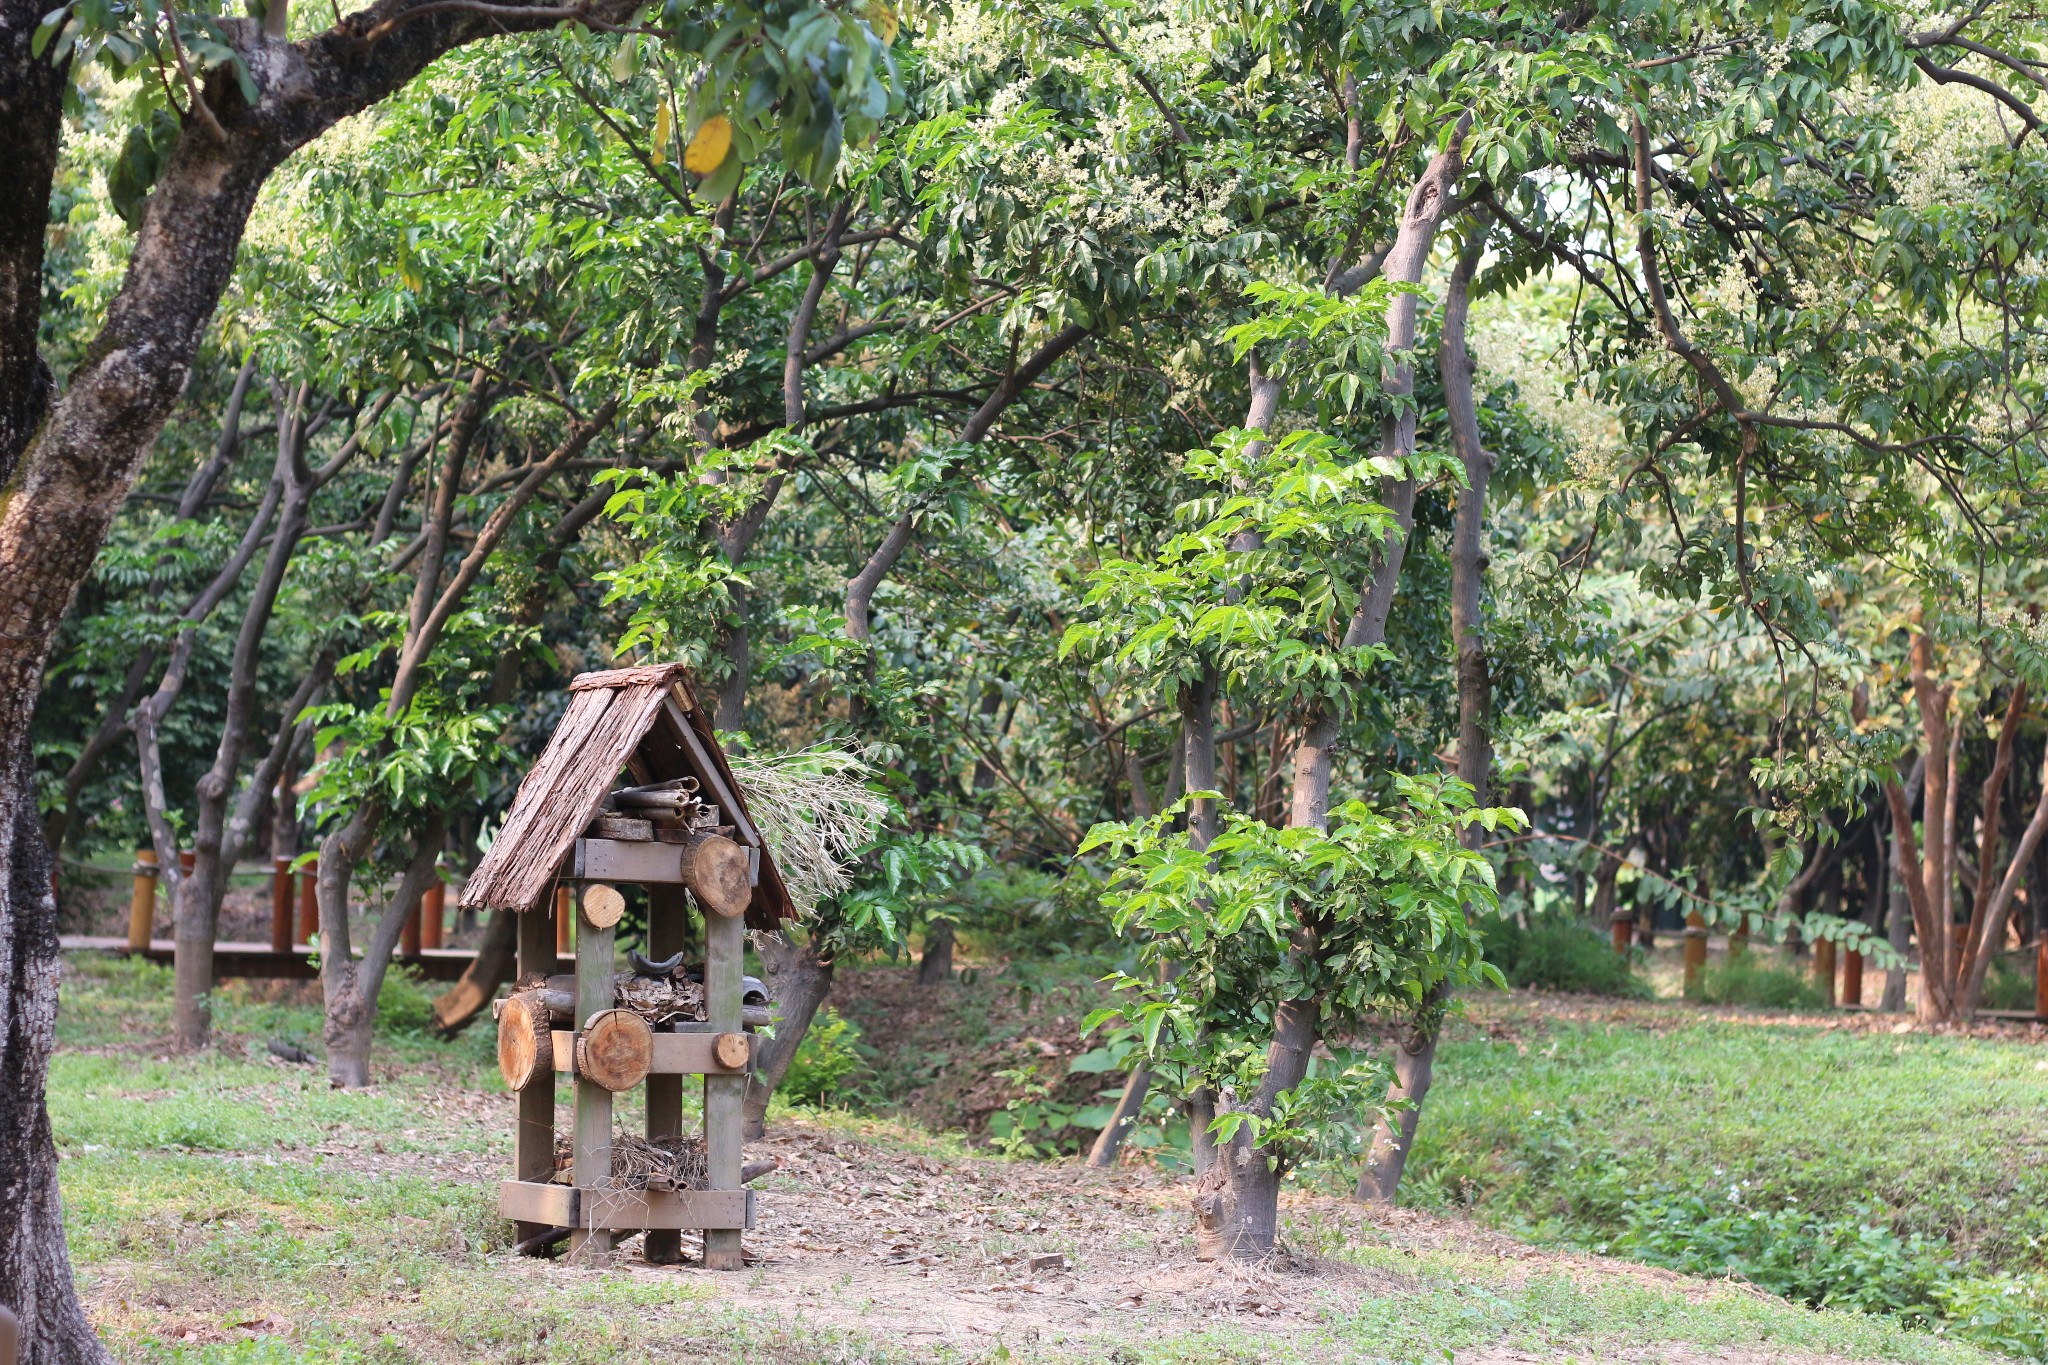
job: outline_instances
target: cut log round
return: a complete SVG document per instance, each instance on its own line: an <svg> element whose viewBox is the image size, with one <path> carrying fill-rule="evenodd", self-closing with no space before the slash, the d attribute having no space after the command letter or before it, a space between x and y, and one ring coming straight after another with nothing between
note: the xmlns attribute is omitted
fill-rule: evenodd
<svg viewBox="0 0 2048 1365"><path fill-rule="evenodd" d="M513 995L505 1000L499 1010L497 1051L501 1073L508 1087L515 1091L523 1091L538 1077L552 1074L554 1067L551 1012L542 992L526 992Z"/></svg>
<svg viewBox="0 0 2048 1365"><path fill-rule="evenodd" d="M581 895L581 907L584 919L592 926L599 929L611 928L619 922L625 910L625 898L616 888L602 883L595 883L583 887Z"/></svg>
<svg viewBox="0 0 2048 1365"><path fill-rule="evenodd" d="M594 1013L577 1039L575 1059L578 1074L613 1092L629 1089L645 1079L653 1063L653 1031L645 1020L631 1011L612 1009Z"/></svg>
<svg viewBox="0 0 2048 1365"><path fill-rule="evenodd" d="M725 918L735 918L745 913L752 899L749 851L740 844L718 835L704 835L682 844L681 879L706 909Z"/></svg>
<svg viewBox="0 0 2048 1365"><path fill-rule="evenodd" d="M749 1062L751 1055L751 1040L745 1033L722 1033L717 1036L714 1046L715 1057L721 1065L731 1070L743 1070Z"/></svg>

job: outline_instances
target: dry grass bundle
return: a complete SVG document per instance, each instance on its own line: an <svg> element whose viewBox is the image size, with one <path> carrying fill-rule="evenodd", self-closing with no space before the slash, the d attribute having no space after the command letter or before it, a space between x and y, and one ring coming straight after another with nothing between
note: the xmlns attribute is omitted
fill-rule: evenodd
<svg viewBox="0 0 2048 1365"><path fill-rule="evenodd" d="M619 1007L634 1011L656 1028L677 1020L703 1021L706 1016L703 986L699 983L685 979L644 977L630 972L617 975L615 997Z"/></svg>
<svg viewBox="0 0 2048 1365"><path fill-rule="evenodd" d="M850 888L853 853L872 840L890 810L888 801L865 784L875 771L860 755L841 748L822 745L792 753L772 756L734 756L729 761L755 821L769 847L799 915L808 919L821 901Z"/></svg>
<svg viewBox="0 0 2048 1365"><path fill-rule="evenodd" d="M707 1186L707 1167L704 1142L701 1136L669 1136L651 1139L631 1134L618 1134L613 1137L611 1175L604 1188L620 1190L697 1190Z"/></svg>

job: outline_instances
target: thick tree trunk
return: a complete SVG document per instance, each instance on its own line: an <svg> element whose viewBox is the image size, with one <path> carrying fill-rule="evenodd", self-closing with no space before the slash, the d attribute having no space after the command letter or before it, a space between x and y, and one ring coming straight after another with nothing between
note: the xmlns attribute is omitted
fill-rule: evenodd
<svg viewBox="0 0 2048 1365"><path fill-rule="evenodd" d="M772 1094L782 1081L803 1038L830 991L835 963L819 958L814 944L792 945L779 934L762 939L760 953L769 994L775 1005L776 1023L773 1038L757 1038L755 1065L743 1106L745 1140L758 1140L765 1132L765 1117Z"/></svg>
<svg viewBox="0 0 2048 1365"><path fill-rule="evenodd" d="M21 1318L21 1365L111 1365L76 1297L64 1235L58 1183L58 1162L44 1099L58 1002L59 950L56 903L51 888L51 865L36 816L32 767L24 744L0 775L0 955L0 1089L0 1300Z"/></svg>
<svg viewBox="0 0 2048 1365"><path fill-rule="evenodd" d="M1453 448L1465 469L1466 487L1459 492L1453 527L1451 617L1459 709L1458 776L1473 788L1475 802L1483 807L1490 801L1490 673L1483 626L1483 586L1489 559L1485 529L1486 495L1496 459L1481 442L1474 390L1474 365L1467 342L1470 286L1486 242L1483 219L1460 255L1446 288L1439 361ZM1445 997L1442 989L1433 989L1397 1040L1389 1104L1402 1104L1393 1123L1378 1120L1355 1197L1369 1203L1394 1204L1431 1080ZM1485 833L1475 825L1462 832L1461 841L1469 848L1478 849Z"/></svg>
<svg viewBox="0 0 2048 1365"><path fill-rule="evenodd" d="M953 978L953 959L956 934L955 927L950 920L941 919L932 922L927 930L919 964L918 982L921 987L949 984Z"/></svg>

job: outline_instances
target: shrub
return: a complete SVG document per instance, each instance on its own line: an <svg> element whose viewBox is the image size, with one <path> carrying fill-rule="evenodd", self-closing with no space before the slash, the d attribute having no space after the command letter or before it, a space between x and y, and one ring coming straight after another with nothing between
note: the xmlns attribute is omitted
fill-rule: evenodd
<svg viewBox="0 0 2048 1365"><path fill-rule="evenodd" d="M2031 1009L2035 1003L2035 981L2033 972L2015 965L2010 957L2001 955L1993 958L1985 979L1980 1003L1983 1008L2005 1010Z"/></svg>
<svg viewBox="0 0 2048 1365"><path fill-rule="evenodd" d="M1790 1010L1823 1010L1827 1004L1821 991L1804 972L1775 964L1754 949L1718 963L1710 963L1701 973L1697 998L1709 1004L1740 1005Z"/></svg>
<svg viewBox="0 0 2048 1365"><path fill-rule="evenodd" d="M864 1062L859 1049L859 1031L856 1025L828 1006L820 1010L795 1053L778 1091L787 1102L818 1106L830 1103L847 1079L861 1068Z"/></svg>
<svg viewBox="0 0 2048 1365"><path fill-rule="evenodd" d="M1481 926L1485 958L1498 968L1511 986L1631 998L1647 998L1652 994L1648 984L1634 974L1627 960L1615 952L1605 937L1582 923L1555 916L1533 916L1526 928L1507 918L1490 919Z"/></svg>

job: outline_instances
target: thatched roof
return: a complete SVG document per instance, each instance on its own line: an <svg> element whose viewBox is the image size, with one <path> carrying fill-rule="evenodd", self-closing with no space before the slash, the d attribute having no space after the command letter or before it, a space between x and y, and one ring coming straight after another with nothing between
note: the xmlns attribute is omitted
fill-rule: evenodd
<svg viewBox="0 0 2048 1365"><path fill-rule="evenodd" d="M540 908L556 882L565 857L599 811L624 768L637 784L696 777L702 798L718 806L736 841L759 851L760 876L747 917L750 928L771 929L794 913L781 879L748 812L707 717L691 693L681 665L662 665L584 674L571 681L571 702L540 758L522 782L503 827L463 890L463 906L521 911Z"/></svg>

